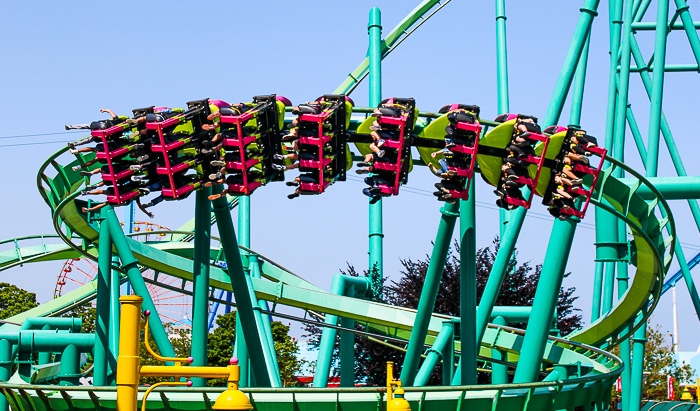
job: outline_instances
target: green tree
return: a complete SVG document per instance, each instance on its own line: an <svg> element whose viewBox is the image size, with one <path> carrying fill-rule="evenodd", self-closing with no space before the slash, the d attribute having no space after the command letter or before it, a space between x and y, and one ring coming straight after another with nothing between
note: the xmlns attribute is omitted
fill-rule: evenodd
<svg viewBox="0 0 700 411"><path fill-rule="evenodd" d="M278 321L274 321L270 324L283 386L294 386L298 383L295 377L308 363L299 357L299 349L298 342L289 335L289 327ZM217 316L216 321L217 326L209 335L208 364L213 365L227 365L234 352L236 323L235 318L235 311L224 315ZM209 386L223 386L227 383L222 379L214 379L209 381Z"/></svg>
<svg viewBox="0 0 700 411"><path fill-rule="evenodd" d="M355 337L356 360L355 365L356 380L371 385L384 385L386 376L385 361L394 361L395 373L399 373L405 353L383 343L365 338ZM384 286L384 298L374 296L373 300L403 307L417 308L430 260L428 255L426 258L417 260L408 259L400 261L403 267L399 279ZM508 268L508 274L505 278L496 302L497 306L532 306L541 270L541 265L532 266L529 262L517 263L517 250L513 255ZM454 243L455 252L449 251L433 312L454 316L460 316L459 303L460 277L459 244ZM573 295L576 289L561 287L559 295L557 309L557 326L560 333L565 335L581 326L581 318L573 304L578 297ZM479 249L476 255L477 283L477 299L481 298L499 247L499 241L496 237L492 246ZM317 348L320 342L321 328L309 323L305 328L310 346ZM434 369L428 385L440 384L442 372L441 363ZM359 275L351 264L346 271L341 270L342 274L353 276ZM490 378L488 373L479 373L479 383L489 383ZM337 355L334 359L334 374L338 376ZM508 324L515 327L524 328L526 324ZM336 341L336 354L339 344L339 337ZM357 325L357 329L365 331L364 327Z"/></svg>
<svg viewBox="0 0 700 411"><path fill-rule="evenodd" d="M684 362L680 363L674 351L675 344L670 343L671 337L670 333L661 331L660 325L652 327L647 326L644 362L644 372L649 373L643 388L644 398L651 400L665 400L667 397L667 376L672 376L674 380L674 389L676 399L680 399L681 391L679 387L681 383L689 382L690 378L695 374L695 370L688 364ZM614 355L619 355L619 347L615 347L613 351ZM613 394L617 396L618 392Z"/></svg>
<svg viewBox="0 0 700 411"><path fill-rule="evenodd" d="M2 282L0 285L0 319L5 319L13 316L33 308L39 305L36 299L36 294L27 291L8 283Z"/></svg>
<svg viewBox="0 0 700 411"><path fill-rule="evenodd" d="M82 333L95 333L96 313L96 309L92 305L92 303L87 303L87 304L80 306L75 307L61 316L62 317L75 318L80 317L82 320Z"/></svg>

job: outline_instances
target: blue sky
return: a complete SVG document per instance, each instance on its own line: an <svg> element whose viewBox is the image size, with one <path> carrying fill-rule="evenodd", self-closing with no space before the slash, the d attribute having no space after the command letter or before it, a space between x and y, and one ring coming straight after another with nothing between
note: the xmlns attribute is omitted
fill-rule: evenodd
<svg viewBox="0 0 700 411"><path fill-rule="evenodd" d="M189 100L211 97L231 102L248 101L253 95L275 93L286 96L296 104L333 91L366 55L368 11L375 5L381 9L385 35L415 6L413 2L379 1L300 2L86 2L12 2L4 4L0 22L0 77L4 97L0 102L0 151L3 155L0 209L0 239L53 232L49 211L36 190L36 172L45 159L65 143L82 135L64 133L63 124L88 122L102 117L100 107L127 114L134 108L151 105L181 107ZM497 115L495 59L495 13L492 3L451 1L383 61L383 96L414 97L420 110L432 111L453 102L481 105L482 117L492 119ZM350 178L322 195L287 201L288 186L273 183L252 195L252 247L328 290L332 276L349 263L363 270L367 264L367 203L359 178ZM507 5L510 111L544 116L584 2L511 2ZM399 197L384 200L385 270L390 279L398 279L401 259L420 258L430 253L442 207L431 194L435 180L427 169L418 167ZM594 24L581 125L592 134L604 138L609 66L607 6L602 4ZM666 76L664 108L682 153L698 153L692 142L698 85L692 74L673 73ZM585 322L590 321L591 287L594 270L594 220L591 212L577 231L567 270L573 273L564 286L576 286ZM543 262L552 222L543 205L534 204L518 241L520 261ZM37 293L40 301L50 300L61 262L27 266L2 273L1 281L8 281ZM498 215L492 190L477 178L477 245L487 246L498 232ZM192 216L194 199L157 206L154 222L175 229ZM685 204L673 203L680 236L689 258L700 250L700 243ZM649 105L637 76L631 76L631 101L645 137ZM669 36L668 63L693 62L685 36L679 32ZM696 321L685 289L678 288L681 322ZM665 298L653 320L670 330L670 298ZM690 330L680 338L685 350L697 348L700 334ZM368 106L367 83L361 84L352 96L358 106ZM653 49L653 34L644 33L637 36L647 59ZM674 176L663 143L659 176ZM628 163L642 171L634 146L627 144ZM698 165L689 154L684 157L689 175L698 175ZM559 123L568 124L568 104Z"/></svg>

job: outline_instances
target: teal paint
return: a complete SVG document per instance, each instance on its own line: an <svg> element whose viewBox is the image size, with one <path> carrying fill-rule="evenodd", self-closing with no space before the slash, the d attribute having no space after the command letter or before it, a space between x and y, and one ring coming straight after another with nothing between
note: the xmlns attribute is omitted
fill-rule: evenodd
<svg viewBox="0 0 700 411"><path fill-rule="evenodd" d="M491 383L494 384L506 384L508 381L508 366L501 364L496 363L492 363L491 366L492 371L491 378L492 378ZM498 349L492 348L491 351L493 359L498 360L507 361L507 352ZM506 326L507 324L506 320L501 316L499 316L494 319L493 323L497 325L501 325Z"/></svg>
<svg viewBox="0 0 700 411"><path fill-rule="evenodd" d="M138 261L135 259L113 209L106 207L106 220L109 231L109 236L119 256L121 263L121 268L125 271L135 295L143 297L142 311L151 310L151 315L149 323L151 334L161 355L167 357L175 357L174 351L166 333L155 306L138 267ZM169 360L165 365L174 365Z"/></svg>
<svg viewBox="0 0 700 411"><path fill-rule="evenodd" d="M98 386L104 386L108 384L107 378L109 367L108 357L109 353L109 331L110 309L110 275L112 271L112 244L107 223L104 219L100 225L98 254L97 292L96 311L95 330L96 342L94 356L93 385ZM106 218L107 213L104 209L101 214L102 218Z"/></svg>
<svg viewBox="0 0 700 411"><path fill-rule="evenodd" d="M195 225L193 267L193 284L191 354L194 360L192 366L207 366L208 336L209 290L211 236L211 224L210 219L211 209L209 197L212 188L205 187L195 193ZM207 378L192 378L193 386L202 387L207 385Z"/></svg>
<svg viewBox="0 0 700 411"><path fill-rule="evenodd" d="M381 20L381 10L375 7L370 10L368 27L369 41L369 103L370 107L377 107L380 102L382 97L381 72L381 35L382 31ZM379 291L383 284L382 280L383 276L383 214L382 205L383 199L380 198L375 204L369 204L369 270L377 274L370 277L378 279L378 284L372 284Z"/></svg>
<svg viewBox="0 0 700 411"><path fill-rule="evenodd" d="M476 339L477 290L476 281L476 223L475 200L475 184L470 184L468 201L460 200L460 305L461 327L461 380L463 385L477 385L477 355L480 348Z"/></svg>
<svg viewBox="0 0 700 411"><path fill-rule="evenodd" d="M668 0L658 0L657 18L654 56L655 66L653 70L653 81L650 99L651 103L649 126L649 133L647 147L646 176L654 177L657 173L658 163L658 153L661 122L663 91L664 77L664 66L666 58L668 11L669 4Z"/></svg>
<svg viewBox="0 0 700 411"><path fill-rule="evenodd" d="M505 0L496 0L496 47L497 69L497 94L498 114L509 113L509 95L508 81L507 48L506 23L507 18L505 12ZM499 219L500 223L499 230L499 238L504 238L505 232L509 218L509 211L499 208Z"/></svg>
<svg viewBox="0 0 700 411"><path fill-rule="evenodd" d="M417 387L422 386L426 386L435 367L442 356L443 351L447 345L453 343L454 329L453 325L449 321L444 323L442 328L438 334L432 345L426 352L426 357L415 378L413 386ZM446 364L443 362L443 369ZM474 369L475 374L476 369Z"/></svg>
<svg viewBox="0 0 700 411"><path fill-rule="evenodd" d="M429 323L435 304L439 287L457 216L459 215L459 204L447 204L441 210L441 217L434 245L420 298L414 325L411 333L401 372L401 379L404 386L412 386L418 369L426 337Z"/></svg>
<svg viewBox="0 0 700 411"><path fill-rule="evenodd" d="M566 265L577 223L572 218L564 221L556 220L552 231L535 296L531 316L536 321L529 321L520 351L528 354L520 356L513 381L515 383L533 382L537 381L551 323L548 319L552 318L556 307Z"/></svg>

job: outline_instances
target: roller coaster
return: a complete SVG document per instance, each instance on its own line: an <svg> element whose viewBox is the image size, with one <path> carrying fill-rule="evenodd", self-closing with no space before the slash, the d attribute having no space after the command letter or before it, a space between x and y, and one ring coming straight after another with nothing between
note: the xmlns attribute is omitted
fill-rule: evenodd
<svg viewBox="0 0 700 411"><path fill-rule="evenodd" d="M586 0L547 114L539 126L537 117L508 113L507 76L499 76L500 116L492 120L481 118L478 105L449 103L435 112L418 110L414 98L381 97L381 60L447 2L425 0L382 40L379 9L370 10L368 58L333 92L294 107L288 99L274 95L255 96L250 103L233 104L211 99L189 101L185 110L154 106L133 110L133 116L94 121L87 136L47 158L37 174L37 188L50 209L56 234L18 238L1 242L0 271L34 262L86 258L98 263L96 279L49 302L8 319L0 329L0 379L4 405L19 410L116 409L120 285L127 281L150 313L158 311L147 289L150 284L193 296L192 366L206 366L210 301L236 307L238 325L235 352L241 363L241 388L256 410L383 409L388 388L355 387L353 338L373 337L406 352L400 375L411 409L607 409L613 383L622 375L624 410L640 409L644 327L665 289L664 280L675 254L697 307L699 303L682 250L678 246L673 213L664 196L678 196L670 187L656 188L659 133L663 132L681 178L685 172L658 103L652 104L649 145L645 149L637 128L631 127L647 170L641 174L621 161L626 122L633 123L627 100L629 72L640 71L652 101L663 93L666 29L685 29L694 51L700 43L684 0L676 0L678 10L668 25L668 1L661 0L654 67L645 67L632 33L650 24L641 22L649 1L611 1L612 48L620 51L621 66L612 61L608 128L602 145L579 126L580 104L573 104L568 126L557 126L572 82L574 102L582 102L589 36L599 2ZM415 166L428 166L439 179L435 217L440 220L418 309L391 306L370 300L370 294L380 285L369 277L336 276L328 292L250 248L250 197L270 184L281 184L289 170L300 169L289 198L339 189L352 168L367 176L364 194L370 197L370 271L382 278L381 202L399 195ZM587 216L588 205L594 205L597 234L592 323L563 338L549 335L558 295L577 224ZM525 217L539 196L555 220L533 306L526 309L494 306ZM269 323L273 316L308 321L278 311L284 305L322 316L323 333L312 388L282 388ZM477 307L475 277L475 186L479 176L494 187L503 218L509 221L482 297ZM114 207L167 207L169 201L186 201L194 193L195 217L156 242L140 232L125 234ZM460 219L461 318L432 313L456 220ZM159 388L147 402L148 409L209 409L220 389L203 387L203 381L194 381L194 387ZM96 334L80 333L80 319L56 317L94 300L97 314ZM505 2L497 4L498 68L505 71ZM162 356L175 357L162 322L150 319L150 331ZM327 388L337 334L340 338L340 388ZM369 107L357 107L349 95L367 75L370 83ZM439 361L443 363L443 386L425 386ZM477 362L491 371L491 385L476 385ZM159 275L143 276L146 269L182 280L181 287L164 281ZM93 375L93 386L79 385L80 376ZM235 209L240 220L237 238L231 213ZM94 366L84 371L86 354L91 354ZM611 303L615 274L619 297ZM634 361L630 360L628 339L633 339ZM526 322L526 331L506 326ZM620 344L621 358L608 352ZM106 195L97 203L90 194ZM232 292L234 303L221 296ZM220 237L210 233L215 224ZM638 67L629 66L633 55Z"/></svg>

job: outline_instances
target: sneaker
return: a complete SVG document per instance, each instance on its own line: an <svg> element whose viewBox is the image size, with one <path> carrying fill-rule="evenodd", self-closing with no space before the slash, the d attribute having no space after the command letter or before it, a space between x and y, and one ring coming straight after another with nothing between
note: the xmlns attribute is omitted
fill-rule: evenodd
<svg viewBox="0 0 700 411"><path fill-rule="evenodd" d="M377 154L378 157L383 157L385 155L385 151L384 150L380 150Z"/></svg>
<svg viewBox="0 0 700 411"><path fill-rule="evenodd" d="M78 154L78 150L72 148L70 149L69 150L70 154L78 155L76 154Z"/></svg>
<svg viewBox="0 0 700 411"><path fill-rule="evenodd" d="M580 179L577 179L571 180L572 185L579 185L583 183L583 180L579 178Z"/></svg>
<svg viewBox="0 0 700 411"><path fill-rule="evenodd" d="M450 179L451 179L457 176L458 176L458 172L454 170L449 170L445 173L442 173L446 176L443 178Z"/></svg>
<svg viewBox="0 0 700 411"><path fill-rule="evenodd" d="M151 192L149 188L144 187L140 187L139 189L138 187L139 192L143 195L147 195Z"/></svg>
<svg viewBox="0 0 700 411"><path fill-rule="evenodd" d="M72 169L74 171L78 171L83 167L80 165L75 165L77 166L73 166Z"/></svg>
<svg viewBox="0 0 700 411"><path fill-rule="evenodd" d="M377 196L372 197L369 202L369 204L374 204L381 200L382 197L377 195Z"/></svg>
<svg viewBox="0 0 700 411"><path fill-rule="evenodd" d="M567 216L563 215L561 215L557 218L561 221L565 221L567 220Z"/></svg>
<svg viewBox="0 0 700 411"><path fill-rule="evenodd" d="M220 160L214 160L210 162L210 165L214 167L221 167L225 166L225 162Z"/></svg>
<svg viewBox="0 0 700 411"><path fill-rule="evenodd" d="M290 181L285 183L287 186L294 187L298 187L299 185L299 183L295 181Z"/></svg>
<svg viewBox="0 0 700 411"><path fill-rule="evenodd" d="M300 196L300 193L296 192L293 193L288 195L287 196L288 199L293 199Z"/></svg>
<svg viewBox="0 0 700 411"><path fill-rule="evenodd" d="M587 147L596 147L596 144L592 142L589 142L587 145Z"/></svg>
<svg viewBox="0 0 700 411"><path fill-rule="evenodd" d="M378 148L384 145L385 144L385 140L383 139L379 139L376 143L376 145Z"/></svg>
<svg viewBox="0 0 700 411"><path fill-rule="evenodd" d="M373 195L375 195L381 193L382 189L380 187L376 187L376 186L368 189L369 193Z"/></svg>
<svg viewBox="0 0 700 411"><path fill-rule="evenodd" d="M367 167L371 165L370 163L366 162L361 162L357 163L357 166L360 167Z"/></svg>
<svg viewBox="0 0 700 411"><path fill-rule="evenodd" d="M136 158L136 161L139 162L143 162L149 159L149 155L147 154L140 156Z"/></svg>
<svg viewBox="0 0 700 411"><path fill-rule="evenodd" d="M82 176L91 176L92 174L91 172L87 171L81 171L80 174Z"/></svg>
<svg viewBox="0 0 700 411"><path fill-rule="evenodd" d="M136 150L141 149L145 147L145 144L141 143L137 143L139 144L134 144L132 147L133 150Z"/></svg>
<svg viewBox="0 0 700 411"><path fill-rule="evenodd" d="M290 141L296 138L296 136L292 133L290 133L283 136L282 136L281 140L284 141Z"/></svg>
<svg viewBox="0 0 700 411"><path fill-rule="evenodd" d="M144 180L148 177L141 175L136 175L131 177L131 181L135 182L139 182Z"/></svg>
<svg viewBox="0 0 700 411"><path fill-rule="evenodd" d="M209 180L216 180L220 178L221 178L222 174L221 172L217 172L209 175Z"/></svg>
<svg viewBox="0 0 700 411"><path fill-rule="evenodd" d="M531 136L531 133L528 131L526 131L522 133L517 136L517 137L526 138Z"/></svg>
<svg viewBox="0 0 700 411"><path fill-rule="evenodd" d="M211 154L215 151L214 150L209 148L205 148L200 150L200 153L205 155L210 154Z"/></svg>
<svg viewBox="0 0 700 411"><path fill-rule="evenodd" d="M283 171L285 170L285 166L273 163L272 166L273 169L277 171Z"/></svg>
<svg viewBox="0 0 700 411"><path fill-rule="evenodd" d="M75 149L75 144L74 142L70 142L66 145L71 149Z"/></svg>
<svg viewBox="0 0 700 411"><path fill-rule="evenodd" d="M128 168L131 170L135 171L139 171L143 168L142 167L141 165L132 165Z"/></svg>
<svg viewBox="0 0 700 411"><path fill-rule="evenodd" d="M276 160L284 160L285 158L285 156L280 154L275 153L273 156L273 159Z"/></svg>
<svg viewBox="0 0 700 411"><path fill-rule="evenodd" d="M356 173L359 174L368 174L369 172L369 170L361 169L356 170Z"/></svg>
<svg viewBox="0 0 700 411"><path fill-rule="evenodd" d="M444 201L450 204L455 204L460 200L456 198L448 198L450 199L445 199Z"/></svg>
<svg viewBox="0 0 700 411"><path fill-rule="evenodd" d="M579 161L584 164L587 165L589 164L589 159L587 157L583 156L584 157L579 157L580 159Z"/></svg>

